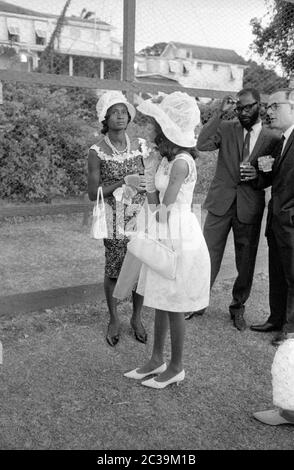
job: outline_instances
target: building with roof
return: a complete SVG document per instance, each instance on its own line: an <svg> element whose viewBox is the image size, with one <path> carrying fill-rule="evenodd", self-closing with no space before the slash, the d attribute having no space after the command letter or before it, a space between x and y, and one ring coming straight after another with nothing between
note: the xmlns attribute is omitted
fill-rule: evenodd
<svg viewBox="0 0 294 470"><path fill-rule="evenodd" d="M170 42L168 43L160 43L150 48L145 49L140 53L136 55L136 75L137 79L141 76L145 78L149 77L151 81L153 76L161 76L165 79L174 79L181 85L185 87L236 92L242 88L243 84L243 74L246 67L246 61L233 50L201 46L176 42Z"/></svg>
<svg viewBox="0 0 294 470"><path fill-rule="evenodd" d="M113 27L109 24L96 18L90 18L86 19L75 16L65 16L61 32L54 44L54 49L63 59L63 66L60 72L72 75L85 75L85 59L91 62L91 71L86 75L105 79L106 72L105 68L114 63L118 64L120 68L122 58L121 53L121 43L111 36ZM0 0L0 68L7 68L25 71L31 71L37 68L40 56L44 50L55 28L59 16L37 12L8 3Z"/></svg>

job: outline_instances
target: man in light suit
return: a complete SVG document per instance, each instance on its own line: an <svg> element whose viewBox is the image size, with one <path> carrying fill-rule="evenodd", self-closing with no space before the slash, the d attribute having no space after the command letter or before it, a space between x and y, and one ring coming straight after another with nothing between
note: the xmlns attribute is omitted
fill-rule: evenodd
<svg viewBox="0 0 294 470"><path fill-rule="evenodd" d="M285 339L294 337L294 90L280 90L269 96L267 110L271 128L282 131L283 135L273 153L275 158L271 172L267 173L259 172L257 187L264 187L272 185L272 197L269 205L266 232L269 248L269 292L270 316L264 324L251 326L251 330L263 332L278 330L278 333L271 343L276 346L282 343Z"/></svg>
<svg viewBox="0 0 294 470"><path fill-rule="evenodd" d="M259 156L270 154L278 140L276 134L262 125L260 118L260 96L257 90L251 88L241 90L237 95L237 104L229 97L224 98L217 114L203 128L198 138L197 148L201 151L208 151L219 150L216 171L208 192L204 206L208 212L204 226L204 234L211 257L211 286L213 285L220 268L229 232L233 230L235 249L235 261L238 274L233 286L232 299L229 309L234 325L240 332L247 328L244 318L245 303L249 296L252 284L261 225L265 202L264 189L254 189L251 184L256 177L257 160ZM238 120L228 121L222 120L223 114L234 106ZM240 171L240 164L245 162L248 166Z"/></svg>

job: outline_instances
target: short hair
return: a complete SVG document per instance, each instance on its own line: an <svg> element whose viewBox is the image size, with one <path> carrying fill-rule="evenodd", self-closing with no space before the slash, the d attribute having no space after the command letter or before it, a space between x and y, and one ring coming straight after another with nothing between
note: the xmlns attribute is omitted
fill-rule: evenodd
<svg viewBox="0 0 294 470"><path fill-rule="evenodd" d="M256 101L260 103L261 99L260 94L258 90L254 88L243 88L237 93L237 97L243 96L249 94L251 94Z"/></svg>

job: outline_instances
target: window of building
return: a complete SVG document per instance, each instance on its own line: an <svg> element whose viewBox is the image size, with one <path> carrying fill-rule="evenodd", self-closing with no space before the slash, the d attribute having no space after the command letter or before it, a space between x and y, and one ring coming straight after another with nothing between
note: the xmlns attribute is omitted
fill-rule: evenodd
<svg viewBox="0 0 294 470"><path fill-rule="evenodd" d="M20 42L20 32L18 27L14 26L8 26L8 40L12 42Z"/></svg>
<svg viewBox="0 0 294 470"><path fill-rule="evenodd" d="M169 67L169 72L172 73L178 73L179 69L179 63L176 61L170 60L168 61Z"/></svg>
<svg viewBox="0 0 294 470"><path fill-rule="evenodd" d="M197 69L202 69L202 62L197 62L197 66L196 64Z"/></svg>
<svg viewBox="0 0 294 470"><path fill-rule="evenodd" d="M183 64L183 75L188 75L191 69L191 62L188 61L184 61Z"/></svg>
<svg viewBox="0 0 294 470"><path fill-rule="evenodd" d="M138 71L143 72L147 72L147 63L145 62L138 62Z"/></svg>
<svg viewBox="0 0 294 470"><path fill-rule="evenodd" d="M17 18L9 18L9 16L6 20L7 27L8 33L8 37L9 41L14 42L20 42L21 39L20 34L20 24Z"/></svg>
<svg viewBox="0 0 294 470"><path fill-rule="evenodd" d="M234 67L230 67L229 72L229 80L231 81L235 81L236 79L236 74L234 69L232 68Z"/></svg>
<svg viewBox="0 0 294 470"><path fill-rule="evenodd" d="M213 64L213 71L217 72L219 69L219 65L217 64Z"/></svg>
<svg viewBox="0 0 294 470"><path fill-rule="evenodd" d="M39 45L46 45L46 37L42 36L36 32L35 39L36 37L36 44Z"/></svg>
<svg viewBox="0 0 294 470"><path fill-rule="evenodd" d="M46 45L47 41L47 24L44 22L39 21L35 21L34 23L35 33L35 41L37 45Z"/></svg>

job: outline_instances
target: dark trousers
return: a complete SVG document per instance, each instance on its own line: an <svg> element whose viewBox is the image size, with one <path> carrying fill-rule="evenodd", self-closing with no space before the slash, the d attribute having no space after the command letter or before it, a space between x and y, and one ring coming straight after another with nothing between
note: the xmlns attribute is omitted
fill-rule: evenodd
<svg viewBox="0 0 294 470"><path fill-rule="evenodd" d="M249 296L251 290L253 279L256 257L260 234L261 223L262 219L253 224L247 224L240 222L237 216L236 203L233 203L229 210L222 216L217 216L208 212L204 226L204 235L210 255L211 261L211 287L212 287L220 268L229 232L232 228L233 232L235 251L235 261L238 274L233 286L232 295L233 299L229 308L232 315L239 311L243 313L245 309L244 305Z"/></svg>
<svg viewBox="0 0 294 470"><path fill-rule="evenodd" d="M269 292L270 314L268 321L288 332L294 332L294 239L287 232L283 233L278 231L273 231L270 227L267 233L269 251Z"/></svg>

